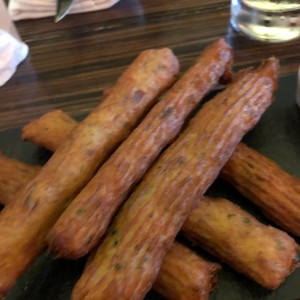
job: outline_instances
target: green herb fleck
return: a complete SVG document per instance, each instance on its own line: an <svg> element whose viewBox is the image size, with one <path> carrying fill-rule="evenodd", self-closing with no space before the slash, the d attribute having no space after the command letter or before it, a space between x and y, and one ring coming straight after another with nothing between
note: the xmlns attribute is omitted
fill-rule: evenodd
<svg viewBox="0 0 300 300"><path fill-rule="evenodd" d="M230 219L235 216L237 215L235 214L231 213L233 214L229 214L228 213L227 218Z"/></svg>
<svg viewBox="0 0 300 300"><path fill-rule="evenodd" d="M181 165L185 163L186 159L186 157L182 156L181 156L178 161L178 164Z"/></svg>
<svg viewBox="0 0 300 300"><path fill-rule="evenodd" d="M251 220L247 217L243 217L243 223L248 224L252 223L251 222Z"/></svg>
<svg viewBox="0 0 300 300"><path fill-rule="evenodd" d="M82 215L85 211L85 209L81 208L76 211L76 215L78 216Z"/></svg>
<svg viewBox="0 0 300 300"><path fill-rule="evenodd" d="M150 257L147 255L146 255L142 257L138 265L138 268L141 269L143 268L146 263L150 260Z"/></svg>
<svg viewBox="0 0 300 300"><path fill-rule="evenodd" d="M173 113L174 109L172 107L168 107L162 112L161 117L163 119L169 116Z"/></svg>
<svg viewBox="0 0 300 300"><path fill-rule="evenodd" d="M254 165L252 163L248 162L248 164L249 168L254 169Z"/></svg>
<svg viewBox="0 0 300 300"><path fill-rule="evenodd" d="M118 262L115 266L115 270L118 271L120 270L125 266L119 263Z"/></svg>
<svg viewBox="0 0 300 300"><path fill-rule="evenodd" d="M85 243L87 245L91 243L93 239L93 235L89 235Z"/></svg>
<svg viewBox="0 0 300 300"><path fill-rule="evenodd" d="M24 206L31 211L32 211L36 208L38 204L31 198L31 195L29 195L24 201Z"/></svg>
<svg viewBox="0 0 300 300"><path fill-rule="evenodd" d="M111 227L110 231L110 235L115 235L117 233L117 229L115 227Z"/></svg>

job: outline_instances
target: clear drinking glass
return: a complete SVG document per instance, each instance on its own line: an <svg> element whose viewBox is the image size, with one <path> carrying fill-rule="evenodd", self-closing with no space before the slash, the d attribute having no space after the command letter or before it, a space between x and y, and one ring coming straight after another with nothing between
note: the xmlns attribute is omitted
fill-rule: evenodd
<svg viewBox="0 0 300 300"><path fill-rule="evenodd" d="M231 0L231 25L237 30L255 39L273 42L278 42L290 40L300 37L300 0L289 0L285 1L271 0Z"/></svg>

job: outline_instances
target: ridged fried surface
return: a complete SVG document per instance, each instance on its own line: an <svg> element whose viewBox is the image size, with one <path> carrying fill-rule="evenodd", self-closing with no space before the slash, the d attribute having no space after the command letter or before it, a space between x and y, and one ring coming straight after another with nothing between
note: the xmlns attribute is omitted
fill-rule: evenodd
<svg viewBox="0 0 300 300"><path fill-rule="evenodd" d="M219 264L207 262L202 258L189 249L179 243L175 242L169 250L163 262L155 282L153 288L167 299L178 300L207 300L211 291L217 283L217 272L222 268Z"/></svg>
<svg viewBox="0 0 300 300"><path fill-rule="evenodd" d="M240 144L231 158L222 170L222 177L234 186L246 197L252 201L263 210L264 214L284 229L300 237L300 180L292 176L284 171L275 163L244 144Z"/></svg>
<svg viewBox="0 0 300 300"><path fill-rule="evenodd" d="M49 150L54 151L65 141L68 135L75 127L79 124L65 112L61 110L57 110L47 113L38 119L33 121L24 127L22 131L22 138L25 140L29 140ZM40 167L30 165L8 157L0 153L0 204L5 205L9 203L16 195L18 191L36 175Z"/></svg>
<svg viewBox="0 0 300 300"><path fill-rule="evenodd" d="M37 172L40 168L37 166L32 166L14 159L10 158L4 154L0 153L0 203L5 205L12 201L19 189L29 181L34 178Z"/></svg>
<svg viewBox="0 0 300 300"><path fill-rule="evenodd" d="M206 103L179 138L163 153L122 208L111 227L110 232L87 265L86 269L76 285L72 295L73 300L102 299L128 299L133 300L142 299L151 287L158 273L164 257L185 220L191 212L196 201L206 190L214 180L232 153L235 147L247 130L253 127L272 100L272 94L277 82L277 61L273 59L256 71L251 71L243 75L233 84L223 92L219 94L212 100Z"/></svg>
<svg viewBox="0 0 300 300"><path fill-rule="evenodd" d="M100 162L104 160L111 150L120 142L126 138L145 110L155 102L155 98L173 82L174 76L178 71L178 61L169 49L144 51L121 76L110 95L79 125L72 132L34 179L28 183L4 209L0 215L0 294L6 293L12 286L17 278L33 261L42 250L45 244L45 236L64 208L70 198L79 191L96 170Z"/></svg>
<svg viewBox="0 0 300 300"><path fill-rule="evenodd" d="M262 224L251 215L243 210L238 206L224 199L218 198L216 199L203 197L200 202L199 206L194 210L183 226L182 231L185 236L225 262L238 272L242 273L266 288L271 289L276 289L294 269L296 265L297 251L298 246L293 239L284 232L273 227Z"/></svg>
<svg viewBox="0 0 300 300"><path fill-rule="evenodd" d="M75 259L86 254L99 243L100 239L107 230L112 218L120 204L125 200L131 188L144 174L164 147L172 141L179 132L186 118L207 93L216 85L232 59L230 47L221 38L209 46L199 57L195 63L174 85L171 89L147 115L142 122L106 162L82 191L64 212L50 232L48 237L49 245L57 256L71 259Z"/></svg>
<svg viewBox="0 0 300 300"><path fill-rule="evenodd" d="M208 299L208 296L214 287L217 281L217 273L221 267L219 264L208 262L183 245L175 242L166 256L154 285L154 289L167 298L177 300L201 300ZM34 167L30 165L19 162L0 153L0 194L4 204L10 201L18 190L33 177L34 177L39 169L39 167ZM1 172L3 166L8 172L7 177L2 177ZM5 194L1 194L4 184L10 187Z"/></svg>
<svg viewBox="0 0 300 300"><path fill-rule="evenodd" d="M236 187L239 191L261 208L268 217L284 229L300 237L300 180L290 175L283 170L274 162L243 144L239 144L232 156L221 172L221 176ZM77 124L69 115L59 110L57 110L47 114L24 127L23 132L23 137L36 143L50 150L54 151L67 135ZM19 185L23 184L22 177L16 177L14 182L4 174L0 174L0 196L1 194L0 203L5 204L9 201L9 196L5 195L12 195L10 189L17 191L18 180L20 180Z"/></svg>
<svg viewBox="0 0 300 300"><path fill-rule="evenodd" d="M66 113L61 110L54 110L44 115L38 119L31 122L22 128L22 140L29 140L45 148L54 152L63 142L70 133L76 126L78 123L73 119Z"/></svg>

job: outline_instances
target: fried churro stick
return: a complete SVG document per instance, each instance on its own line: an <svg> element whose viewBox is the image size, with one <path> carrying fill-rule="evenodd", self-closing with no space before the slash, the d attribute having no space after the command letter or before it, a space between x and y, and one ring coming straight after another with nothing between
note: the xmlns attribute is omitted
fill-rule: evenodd
<svg viewBox="0 0 300 300"><path fill-rule="evenodd" d="M244 144L240 143L236 148L234 153L222 170L221 176L233 185L246 197L253 201L259 207L263 210L264 214L281 227L297 236L300 236L300 180L286 172L274 162L256 151L248 147ZM33 139L37 144L46 146L55 143L59 144L57 140L63 140L65 135L74 128L75 121L69 122L70 117L65 113L61 111L54 111L46 115L38 120L34 121L36 139ZM16 177L15 181L7 180L8 186L6 183L7 176L4 174L0 174L3 179L0 178L0 195L4 195L0 198L0 203L6 204L9 200L5 193L9 192L10 188L15 190L18 185L17 181L20 179L20 186L22 183L22 177ZM51 134L55 131L46 132L42 129L52 126L57 130L57 134ZM60 139L55 139L56 135ZM28 131L31 127L32 126L28 126ZM13 169L10 174L13 174Z"/></svg>
<svg viewBox="0 0 300 300"><path fill-rule="evenodd" d="M63 142L78 123L73 119L66 113L61 110L54 110L44 115L40 118L31 122L22 128L22 140L29 140L49 150L54 152Z"/></svg>
<svg viewBox="0 0 300 300"><path fill-rule="evenodd" d="M192 239L202 245L201 241L206 244L205 248L229 264L236 270L251 278L258 283L268 288L270 284L266 285L266 281L272 280L272 276L276 277L272 284L274 289L274 283L280 284L289 273L292 268L289 262L293 256L294 250L293 246L290 254L286 248L284 252L280 251L280 259L286 259L286 266L278 270L276 268L283 265L278 258L270 254L270 251L277 251L279 244L284 244L280 240L286 237L276 229L261 224L258 221L235 205L223 199L214 199L206 200L201 202L199 207L195 209L183 228ZM9 188L2 190L7 192L1 196L2 203L8 203L16 191L37 172L38 167L33 167L2 155L0 157L0 170L8 170L4 177L0 175L0 190L5 186ZM244 156L247 152L253 152L246 146L240 143L232 157L232 158L239 153ZM238 235L256 247L242 248L243 242L236 243L236 236ZM173 270L166 268L167 274L161 274L160 278L169 274L174 274L175 280L179 274ZM275 242L275 237L274 232L279 236L279 241ZM158 278L155 286L162 284ZM177 256L178 261L181 255L178 251ZM273 236L273 242L269 242L271 236ZM267 247L260 243L268 243ZM260 230L254 230L257 225ZM248 156L251 163L252 157ZM240 252L244 249L247 253ZM250 255L255 258L250 260ZM170 284L170 287L178 285ZM261 266L262 261L265 265ZM261 159L256 162L260 163ZM225 246L228 242L229 246ZM163 268L159 272L163 272ZM165 286L163 290L167 290Z"/></svg>
<svg viewBox="0 0 300 300"><path fill-rule="evenodd" d="M149 50L144 52L130 65L117 82L112 91L90 115L81 123L71 133L33 180L32 179L2 211L0 217L0 294L5 294L12 286L19 275L23 273L45 246L45 237L51 227L64 209L68 202L84 185L91 177L99 165L116 145L126 138L146 109L154 103L154 99L174 81L174 77L178 70L178 61L169 49Z"/></svg>
<svg viewBox="0 0 300 300"><path fill-rule="evenodd" d="M276 289L294 269L297 264L297 253L300 249L293 239L284 232L273 227L262 224L251 215L229 201L219 198L215 199L203 197L198 207L194 209L191 215L183 226L182 231L185 236L225 262L238 272L242 273L266 288L271 289Z"/></svg>
<svg viewBox="0 0 300 300"><path fill-rule="evenodd" d="M284 171L280 166L263 155L241 143L239 144L234 153L222 170L221 176L233 185L246 197L253 201L256 205L262 209L265 215L281 227L297 236L300 236L300 180ZM33 122L35 130L34 135L30 129L33 126L29 125L26 131L31 133L36 139L31 139L36 143L44 146L49 149L49 145L59 145L58 141L63 140L67 133L75 127L75 121L70 122L70 117L65 113L61 111L54 111L37 120ZM0 203L6 204L9 199L6 194L11 189L16 191L16 187L22 184L22 177L16 177L14 181L10 180L6 175L0 173ZM8 176L13 175L14 169L9 169L11 170ZM0 157L0 165L6 162ZM43 128L52 128L47 133ZM28 178L29 174L25 174L23 178ZM58 134L53 134L54 128ZM27 138L29 139L30 134L28 133ZM51 150L55 150L54 146Z"/></svg>
<svg viewBox="0 0 300 300"><path fill-rule="evenodd" d="M210 199L203 197L198 208L194 209L191 215L184 225L182 232L194 242L198 244L227 263L237 271L242 273L266 288L274 288L278 287L295 266L295 241L279 230L262 224L253 217L234 204L224 199ZM166 293L178 294L178 299L182 299L187 293L197 291L191 287L197 284L206 284L203 288L198 289L199 293L198 297L207 290L205 286L209 283L209 270L213 271L213 266L204 262L203 269L201 263L191 262L192 256L188 256L189 249L181 250L175 246L172 252L168 252L155 283L154 288L168 298ZM11 171L13 175L6 178L0 175L0 189L3 185L16 187L15 189L9 188L1 198L4 202L8 202L26 179L28 173L34 176L38 168L16 161L1 154L0 159L0 165ZM174 280L187 281L175 284ZM198 279L201 274L205 275L202 280ZM189 285L189 289L182 288ZM15 182L15 178L21 179ZM289 247L280 246L285 244ZM250 247L243 247L250 244ZM236 152L241 150L236 148ZM197 277L195 272L199 272Z"/></svg>
<svg viewBox="0 0 300 300"><path fill-rule="evenodd" d="M36 167L19 161L11 158L1 153L0 154L0 203L5 205L12 201L19 189L29 181L33 179L39 169L38 165Z"/></svg>
<svg viewBox="0 0 300 300"><path fill-rule="evenodd" d="M61 110L54 110L33 121L24 127L22 131L22 138L25 140L29 140L49 150L54 151L61 145L71 131L75 128L78 123L65 112ZM21 187L35 176L40 168L39 166L32 166L11 158L5 155L0 153L0 204L5 205L9 203L14 198Z"/></svg>
<svg viewBox="0 0 300 300"><path fill-rule="evenodd" d="M189 218L185 223L182 231L193 241L204 247L210 252L229 264L234 269L267 288L277 288L296 264L292 263L295 251L295 245L291 238L274 228L263 225L236 205L224 199L209 199L205 196L201 201L200 206L194 210ZM197 291L191 287L197 284L208 284L209 277L204 277L202 281L199 276L206 275L209 270L214 271L205 262L202 269L200 263L190 262L191 257L187 254L189 250L181 250L174 246L171 258L169 258L170 252L168 252L155 283L153 287L167 297L166 293L178 294L178 299L184 299L187 293ZM4 195L0 193L3 203L7 203L13 198L15 191L19 190L27 178L29 182L28 174L33 177L39 168L33 167L0 154L0 166L9 171L6 177L0 174L0 191L4 185L9 187ZM204 287L198 289L199 293L198 297L208 289ZM283 249L279 245L287 244L291 246ZM174 283L174 280L187 281L183 283ZM244 243L254 246L244 248ZM238 145L235 154L241 150ZM183 289L183 286L190 286L190 289ZM200 272L197 277L195 272ZM184 272L185 268L190 272ZM178 268L183 268L182 272ZM196 282L189 281L194 279ZM271 252L275 251L275 255Z"/></svg>
<svg viewBox="0 0 300 300"><path fill-rule="evenodd" d="M222 268L219 264L207 262L191 250L179 243L175 242L169 250L163 262L157 277L152 288L167 299L178 300L207 300L211 291L212 291L217 282L217 272Z"/></svg>
<svg viewBox="0 0 300 300"><path fill-rule="evenodd" d="M78 122L72 118L69 114L61 110L57 109L58 110L51 111L45 114L38 119L34 120L23 127L22 132L22 140L26 141L30 141L53 152L59 147L66 138L71 131L78 125ZM111 92L113 87L106 87L103 91L103 97L105 97ZM230 80L230 73L228 72L224 74L225 80Z"/></svg>
<svg viewBox="0 0 300 300"><path fill-rule="evenodd" d="M271 104L273 92L277 83L277 63L276 59L271 59L260 68L242 75L238 80L212 100L205 104L178 139L164 152L146 175L141 183L129 198L115 219L108 234L87 266L72 293L73 300L102 299L142 299L151 287L154 282L166 254L179 230L190 213L196 201L206 190L214 180L244 134L253 127L267 107Z"/></svg>
<svg viewBox="0 0 300 300"><path fill-rule="evenodd" d="M154 285L154 289L168 299L179 300L189 299L202 300L208 299L208 296L215 286L217 281L217 273L222 267L218 264L208 262L180 243L174 243L171 249L166 256ZM4 184L10 187L0 200L4 203L8 203L14 196L16 191L20 189L23 183L27 183L31 178L35 176L39 168L18 161L1 154L0 157L0 166L11 172L12 176L5 178L2 176L0 167L0 192Z"/></svg>
<svg viewBox="0 0 300 300"><path fill-rule="evenodd" d="M263 210L264 214L284 229L300 237L300 180L284 171L275 163L244 144L240 144L231 158L222 170L222 177L234 186L246 197L252 201Z"/></svg>
<svg viewBox="0 0 300 300"><path fill-rule="evenodd" d="M164 147L176 137L183 125L186 118L207 93L216 85L232 59L230 47L225 43L223 39L219 39L208 47L199 57L194 64L174 85L171 89L147 115L142 122L106 162L92 179L64 212L49 233L48 237L49 245L57 256L72 259L76 259L86 254L98 244L100 239L106 231L116 210L126 198L130 190L136 182L140 180Z"/></svg>

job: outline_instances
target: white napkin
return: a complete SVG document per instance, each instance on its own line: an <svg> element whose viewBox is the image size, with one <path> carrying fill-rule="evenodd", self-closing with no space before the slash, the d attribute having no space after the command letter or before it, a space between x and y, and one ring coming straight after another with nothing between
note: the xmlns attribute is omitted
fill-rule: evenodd
<svg viewBox="0 0 300 300"><path fill-rule="evenodd" d="M9 5L9 12L14 20L38 18L52 16L56 15L56 0L10 0ZM120 0L75 0L70 10L69 14L80 13L92 11L101 10L109 8L118 2Z"/></svg>
<svg viewBox="0 0 300 300"><path fill-rule="evenodd" d="M0 28L0 86L4 85L12 76L14 74L19 63L25 59L28 53L28 46L18 40L13 36L7 32Z"/></svg>
<svg viewBox="0 0 300 300"><path fill-rule="evenodd" d="M6 6L2 0L0 0L0 86L4 85L12 76L14 74L19 63L25 59L28 53L28 46L22 42L21 42L17 32L6 10Z"/></svg>

